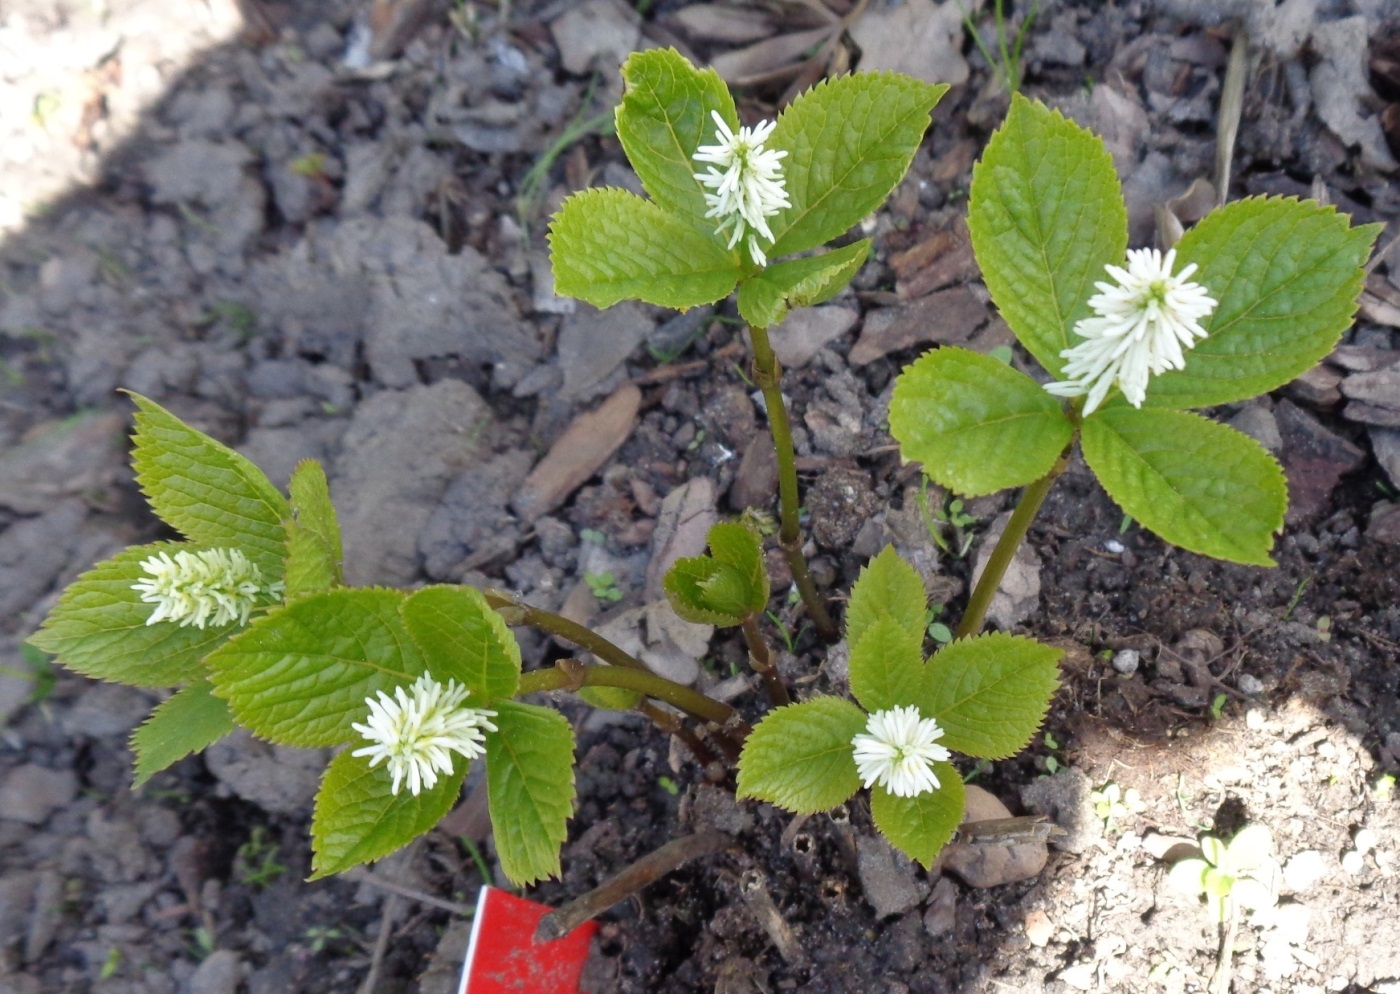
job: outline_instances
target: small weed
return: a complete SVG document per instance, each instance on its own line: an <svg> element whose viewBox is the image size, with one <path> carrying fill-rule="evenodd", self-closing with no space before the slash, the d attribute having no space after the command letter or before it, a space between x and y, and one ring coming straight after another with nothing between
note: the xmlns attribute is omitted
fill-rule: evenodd
<svg viewBox="0 0 1400 994"><path fill-rule="evenodd" d="M1214 697L1210 706L1210 715L1213 720L1220 720L1223 714L1224 707L1228 700L1228 695L1221 693Z"/></svg>
<svg viewBox="0 0 1400 994"><path fill-rule="evenodd" d="M615 117L612 109L590 116L585 116L599 79L595 77L583 94L578 111L551 145L541 155L522 178L516 197L516 213L522 230L528 234L530 222L544 196L545 185L553 165L570 147L590 134L611 135L615 130Z"/></svg>
<svg viewBox="0 0 1400 994"><path fill-rule="evenodd" d="M1118 823L1130 814L1142 810L1144 806L1138 791L1133 787L1124 792L1116 782L1109 781L1100 788L1090 793L1090 800L1094 807L1096 817L1103 823L1105 833L1113 833Z"/></svg>
<svg viewBox="0 0 1400 994"><path fill-rule="evenodd" d="M962 500L954 498L944 508L931 507L928 497L928 478L924 477L917 499L919 510L925 526L936 545L943 551L959 559L965 558L974 538L966 529L976 522L975 518L967 514Z"/></svg>
<svg viewBox="0 0 1400 994"><path fill-rule="evenodd" d="M202 961L215 951L216 947L213 935L207 928L200 926L191 930L187 944L187 949L195 959Z"/></svg>
<svg viewBox="0 0 1400 994"><path fill-rule="evenodd" d="M584 573L584 580L594 597L600 602L613 603L621 601L624 595L617 585L615 578L609 570L598 573Z"/></svg>
<svg viewBox="0 0 1400 994"><path fill-rule="evenodd" d="M119 947L113 947L109 949L105 960L99 972L99 980L107 980L113 978L119 970L123 961L123 955Z"/></svg>
<svg viewBox="0 0 1400 994"><path fill-rule="evenodd" d="M676 796L679 792L679 787L675 780L667 776L663 775L657 778L657 783L659 787L671 796Z"/></svg>
<svg viewBox="0 0 1400 994"><path fill-rule="evenodd" d="M1309 576L1302 579L1297 585L1283 616L1284 621L1290 620L1303 595L1313 580L1313 576Z"/></svg>
<svg viewBox="0 0 1400 994"><path fill-rule="evenodd" d="M1022 54L1025 40L1038 12L1039 2L1034 3L1012 38L1004 7L1004 0L994 0L994 15L998 52L993 54L977 29L967 8L959 1L959 8L962 12L964 25L984 58L1006 87L1008 93L1018 93L1021 84Z"/></svg>
<svg viewBox="0 0 1400 994"><path fill-rule="evenodd" d="M1383 774L1376 782L1372 789L1373 794L1378 801L1388 801L1395 795L1396 777L1391 774Z"/></svg>
<svg viewBox="0 0 1400 994"><path fill-rule="evenodd" d="M606 545L607 537L603 532L596 529L588 528L580 529L579 535L580 541L593 545L600 546Z"/></svg>
<svg viewBox="0 0 1400 994"><path fill-rule="evenodd" d="M247 841L237 849L235 864L238 869L238 879L244 884L262 889L286 872L287 868L277 861L277 845L269 839L265 826L255 825Z"/></svg>
<svg viewBox="0 0 1400 994"><path fill-rule="evenodd" d="M1122 535L1127 533L1135 523L1134 518L1128 514L1124 514L1120 523L1118 534Z"/></svg>
<svg viewBox="0 0 1400 994"><path fill-rule="evenodd" d="M794 631L779 615L771 611L764 611L765 615L777 629L786 651L790 654L795 654L795 643L809 627L806 623Z"/></svg>
<svg viewBox="0 0 1400 994"><path fill-rule="evenodd" d="M294 174L309 179L316 179L324 177L328 157L323 153L318 151L303 155L293 160L290 164L290 169Z"/></svg>
<svg viewBox="0 0 1400 994"><path fill-rule="evenodd" d="M486 886L495 886L494 877L489 864L485 859L480 849L474 840L466 836L460 836L459 839L471 858L480 878Z"/></svg>
<svg viewBox="0 0 1400 994"><path fill-rule="evenodd" d="M345 938L345 934L341 929L331 926L318 926L314 925L308 927L304 933L304 938L311 952L318 955L324 951L333 943Z"/></svg>
<svg viewBox="0 0 1400 994"><path fill-rule="evenodd" d="M940 645L945 645L953 640L953 633L948 625L939 620L946 605L936 604L929 607L926 616L926 631L928 636Z"/></svg>

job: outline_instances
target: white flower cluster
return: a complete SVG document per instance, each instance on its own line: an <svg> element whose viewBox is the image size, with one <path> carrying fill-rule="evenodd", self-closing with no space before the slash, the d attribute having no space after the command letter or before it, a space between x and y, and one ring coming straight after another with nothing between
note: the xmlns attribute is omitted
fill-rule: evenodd
<svg viewBox="0 0 1400 994"><path fill-rule="evenodd" d="M867 789L877 784L899 797L913 797L938 788L940 784L930 764L937 761L947 761L950 756L949 749L936 743L944 734L934 718L922 718L916 706L897 706L870 714L865 732L856 735L852 741L858 774Z"/></svg>
<svg viewBox="0 0 1400 994"><path fill-rule="evenodd" d="M1174 249L1164 256L1156 249L1129 250L1126 269L1109 264L1105 269L1119 284L1095 283L1100 292L1088 301L1096 316L1078 321L1073 332L1084 340L1059 354L1068 361L1062 371L1067 380L1046 385L1047 392L1064 397L1088 396L1083 413L1090 414L1100 405L1115 384L1134 407L1142 406L1150 376L1185 367L1184 352L1208 335L1199 322L1211 314L1217 303L1201 285L1187 281L1197 268L1193 263L1173 276L1175 257Z"/></svg>
<svg viewBox="0 0 1400 994"><path fill-rule="evenodd" d="M275 598L281 595L282 583L265 585L259 568L239 549L214 548L196 551L180 550L173 555L162 552L143 561L140 566L149 576L132 584L143 602L157 605L145 623L152 625L164 621L177 622L182 627L221 627L236 623L246 626L251 611L262 597Z"/></svg>
<svg viewBox="0 0 1400 994"><path fill-rule="evenodd" d="M413 796L436 785L439 773L450 775L452 768L451 752L457 752L469 760L484 754L485 731L495 731L496 727L489 719L496 716L495 711L461 706L470 691L450 679L445 686L424 672L407 692L403 686L395 687L393 698L381 690L376 697L366 698L370 713L367 723L353 723L351 727L372 744L355 750L352 756L369 756L371 769L386 760L392 780L391 791L396 796L404 780Z"/></svg>
<svg viewBox="0 0 1400 994"><path fill-rule="evenodd" d="M717 126L717 144L700 146L692 156L697 162L712 163L704 173L694 173L695 178L714 192L704 194L709 210L705 217L721 219L715 234L721 234L732 226L728 245L731 249L748 235L747 246L754 263L765 266L767 261L756 236L761 235L771 243L775 239L766 220L790 204L786 194L781 162L788 151L765 149L764 144L776 126L775 122L762 122L752 128L742 126L737 133L732 131L716 110L711 115Z"/></svg>

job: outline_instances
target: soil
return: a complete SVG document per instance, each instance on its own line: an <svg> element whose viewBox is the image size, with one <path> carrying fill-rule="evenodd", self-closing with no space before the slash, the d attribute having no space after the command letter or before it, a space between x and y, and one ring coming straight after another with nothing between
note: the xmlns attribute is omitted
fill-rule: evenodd
<svg viewBox="0 0 1400 994"><path fill-rule="evenodd" d="M586 3L214 2L190 10L135 0L82 5L17 1L0 10L0 383L0 993L454 991L475 892L494 870L476 785L442 829L366 873L307 884L309 806L325 756L235 737L131 790L128 737L160 695L86 681L21 646L67 581L120 546L161 536L124 467L129 387L248 453L280 484L303 456L325 460L346 527L347 568L360 583L470 582L508 587L538 605L626 630L656 593L653 560L684 549L699 522L771 501L772 458L730 310L673 314L630 304L600 314L551 294L544 237L547 216L569 191L595 183L635 185L616 141L597 128L616 95L616 63L639 44L678 44L703 61L806 25L761 14L712 16L711 5ZM1199 991L1210 981L1220 939L1203 906L1165 887L1165 854L1202 833L1264 823L1283 871L1279 908L1241 924L1233 949L1234 991L1400 991L1397 771L1400 764L1400 260L1377 263L1357 322L1328 363L1273 395L1214 413L1271 448L1288 471L1293 506L1271 570L1216 563L1169 547L1124 518L1079 463L1056 485L992 616L996 624L1064 647L1063 682L1042 733L1022 756L967 772L1015 813L1046 813L1063 828L1038 872L993 887L967 868L928 873L894 857L873 834L866 805L798 822L764 805L742 804L641 720L563 705L579 729L578 804L560 878L528 893L558 906L685 831L725 830L735 845L668 875L606 914L585 979L593 993ZM989 67L948 7L873 4L831 48L834 69L884 63L968 78L944 99L910 176L865 227L876 246L850 292L775 331L797 435L815 574L834 597L888 540L917 564L951 619L1012 495L971 501L934 542L918 507L947 507L898 457L883 421L898 369L937 341L991 348L1011 341L978 280L961 226L971 164L1006 106ZM1387 3L1046 2L1027 35L1023 88L1107 135L1126 186L1136 245L1151 241L1153 211L1215 168L1216 118L1234 16L1244 18L1253 46L1229 193L1323 195L1360 222L1383 221L1382 248L1400 233L1400 10ZM762 714L739 641L722 633L693 653L655 651L655 665ZM771 631L799 693L843 691L840 651L826 652L780 592ZM790 75L744 88L745 114L771 117ZM1088 795L1112 782L1137 800L1106 822ZM527 665L544 664L563 650L522 631ZM900 38L938 18L949 21L943 46Z"/></svg>

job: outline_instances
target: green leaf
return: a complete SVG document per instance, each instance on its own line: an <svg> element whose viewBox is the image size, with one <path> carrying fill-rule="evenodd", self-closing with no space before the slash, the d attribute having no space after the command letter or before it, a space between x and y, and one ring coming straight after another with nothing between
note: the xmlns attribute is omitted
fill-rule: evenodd
<svg viewBox="0 0 1400 994"><path fill-rule="evenodd" d="M427 668L399 613L406 594L395 590L341 588L304 596L257 621L206 659L217 695L227 700L238 723L269 741L298 746L328 746L353 741L356 736L350 725L368 716L367 697L411 683Z"/></svg>
<svg viewBox="0 0 1400 994"><path fill-rule="evenodd" d="M870 72L827 79L799 96L781 114L766 147L789 152L783 163L789 204L769 221L776 241L767 254L771 259L817 247L843 233L879 207L904 176L930 123L929 114L949 87L933 85L893 72Z"/></svg>
<svg viewBox="0 0 1400 994"><path fill-rule="evenodd" d="M713 221L703 219L708 207L704 199L704 188L693 176L701 167L691 158L701 144L714 144L717 131L710 112L716 110L731 128L738 130L738 115L726 84L713 69L699 70L672 48L631 53L621 68L626 90L616 112L617 134L631 164L651 200L673 213L690 216L712 228Z"/></svg>
<svg viewBox="0 0 1400 994"><path fill-rule="evenodd" d="M485 706L494 701L514 695L519 682L521 659L519 647L501 615L490 608L482 594L473 588L458 586L432 586L415 591L402 605L401 612L408 631L421 652L427 669L440 683L453 678L469 689L471 706Z"/></svg>
<svg viewBox="0 0 1400 994"><path fill-rule="evenodd" d="M780 323L785 317L789 308L811 306L830 299L848 284L865 260L871 244L869 239L862 239L850 245L815 256L774 263L740 284L737 303L741 316L751 325L767 327Z"/></svg>
<svg viewBox="0 0 1400 994"><path fill-rule="evenodd" d="M878 785L871 790L871 814L876 826L893 846L929 870L940 851L951 839L962 819L965 805L964 782L955 768L946 762L936 762L932 765L940 786L936 790L908 798L896 796Z"/></svg>
<svg viewBox="0 0 1400 994"><path fill-rule="evenodd" d="M567 719L551 709L507 701L497 703L496 732L487 732L486 747L489 809L497 852L505 875L516 885L528 885L540 879L560 874L560 848L567 835L567 821L572 816L575 791L573 767L573 731Z"/></svg>
<svg viewBox="0 0 1400 994"><path fill-rule="evenodd" d="M1050 109L1015 94L1006 120L993 136L972 173L968 225L974 252L991 296L1016 337L1057 380L1065 363L1058 353L1072 345L1071 330L1076 322L1091 313L1087 302L1095 281L1105 279L1105 264L1122 264L1127 248L1127 218L1121 189L1111 158L1101 139Z"/></svg>
<svg viewBox="0 0 1400 994"><path fill-rule="evenodd" d="M1217 301L1216 310L1201 323L1209 335L1186 354L1186 368L1154 377L1146 399L1150 406L1185 408L1213 406L1250 398L1282 386L1310 369L1331 352L1353 319L1364 279L1363 266L1383 225L1351 226L1349 216L1316 202L1274 197L1249 197L1211 212L1176 244L1178 271L1191 263L1199 265L1191 280L1204 286Z"/></svg>
<svg viewBox="0 0 1400 994"><path fill-rule="evenodd" d="M552 220L549 232L556 292L604 308L628 298L683 310L722 299L734 289L740 274L738 256L707 228L669 213L662 208L627 191L618 189L588 189L569 198Z"/></svg>
<svg viewBox="0 0 1400 994"><path fill-rule="evenodd" d="M945 733L939 744L974 758L1003 759L1024 748L1041 725L1058 682L1058 661L1063 652L1028 638L997 633L952 642L929 659L923 699L918 702L922 716L935 718Z"/></svg>
<svg viewBox="0 0 1400 994"><path fill-rule="evenodd" d="M333 758L325 773L315 801L312 826L313 868L311 881L390 854L435 826L449 812L458 797L469 763L462 756L453 755L453 773L439 776L435 785L415 796L403 786L397 796L391 792L392 781L383 762L372 770L369 757L356 757L347 749Z"/></svg>
<svg viewBox="0 0 1400 994"><path fill-rule="evenodd" d="M727 569L724 565L707 556L678 558L663 578L663 589L673 609L684 620L697 624L711 624L721 627L736 627L745 620L741 614L722 609L712 603L707 588L711 581Z"/></svg>
<svg viewBox="0 0 1400 994"><path fill-rule="evenodd" d="M1274 566L1269 554L1274 534L1282 527L1287 498L1286 480L1276 461L1257 442L1230 428L1189 412L1115 407L1100 410L1083 422L1081 443L1086 461L1114 501L1138 522L1168 542L1197 553L1246 564Z"/></svg>
<svg viewBox="0 0 1400 994"><path fill-rule="evenodd" d="M158 516L194 543L212 547L239 547L271 580L281 579L286 539L282 523L292 514L287 501L258 468L240 454L190 427L153 401L133 393L131 397L137 407L133 460L137 482Z"/></svg>
<svg viewBox="0 0 1400 994"><path fill-rule="evenodd" d="M342 582L341 565L343 557L339 523L331 501L324 469L318 461L307 459L299 463L292 474L289 485L292 515L285 524L287 539L287 555L285 573L286 597L290 599L299 595L339 586Z"/></svg>
<svg viewBox="0 0 1400 994"><path fill-rule="evenodd" d="M714 560L731 568L742 587L744 606L749 613L758 614L766 607L771 592L760 539L750 527L738 522L720 522L711 527L707 535L707 543Z"/></svg>
<svg viewBox="0 0 1400 994"><path fill-rule="evenodd" d="M885 614L864 629L860 638L850 645L849 670L851 691L864 709L871 713L919 701L925 674L922 649L923 629L911 630L889 614Z"/></svg>
<svg viewBox="0 0 1400 994"><path fill-rule="evenodd" d="M891 547L887 546L862 569L851 590L845 618L847 644L852 647L864 637L865 632L881 618L889 616L922 644L927 598L924 582L918 572Z"/></svg>
<svg viewBox="0 0 1400 994"><path fill-rule="evenodd" d="M143 687L166 687L194 682L203 678L201 659L241 628L234 626L200 628L169 622L146 624L156 606L143 602L132 585L147 575L140 563L157 554L200 550L200 546L166 542L131 547L82 574L64 593L59 602L30 641L33 645L58 657L65 666L92 678Z"/></svg>
<svg viewBox="0 0 1400 994"><path fill-rule="evenodd" d="M746 739L740 759L736 793L738 798L759 798L792 812L809 814L827 810L848 800L861 786L855 765L852 739L866 727L867 715L849 701L834 697L818 697L769 711Z"/></svg>
<svg viewBox="0 0 1400 994"><path fill-rule="evenodd" d="M236 726L225 702L214 696L208 680L202 680L184 688L155 708L150 717L132 733L131 745L136 757L134 767L135 778L133 786L140 787L156 773L167 768L187 755L201 750L234 730Z"/></svg>
<svg viewBox="0 0 1400 994"><path fill-rule="evenodd" d="M1193 857L1180 860L1174 864L1168 875L1170 885L1189 896L1199 896L1205 892L1205 874L1213 869L1207 860Z"/></svg>
<svg viewBox="0 0 1400 994"><path fill-rule="evenodd" d="M1030 483L1046 474L1072 439L1074 428L1058 401L1025 375L994 358L960 348L946 346L927 353L899 374L890 404L889 424L904 459L921 462L928 476L941 485L967 496L978 496Z"/></svg>

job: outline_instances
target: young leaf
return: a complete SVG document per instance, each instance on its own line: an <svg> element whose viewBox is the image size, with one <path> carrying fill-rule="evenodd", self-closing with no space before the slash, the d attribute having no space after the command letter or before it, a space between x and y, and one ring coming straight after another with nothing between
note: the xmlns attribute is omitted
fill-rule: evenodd
<svg viewBox="0 0 1400 994"><path fill-rule="evenodd" d="M923 628L912 630L889 614L881 616L865 629L857 641L850 643L849 671L851 691L863 708L872 713L919 700L924 679Z"/></svg>
<svg viewBox="0 0 1400 994"><path fill-rule="evenodd" d="M396 590L340 588L305 596L261 618L206 659L216 694L227 701L238 723L269 741L298 746L328 746L353 741L357 735L349 725L368 716L367 697L410 683L427 668L398 611L407 595Z"/></svg>
<svg viewBox="0 0 1400 994"><path fill-rule="evenodd" d="M335 755L327 768L315 801L312 826L313 864L312 881L392 853L435 826L450 810L459 795L469 764L463 757L453 755L453 773L439 776L435 785L415 795L403 787L396 796L391 791L391 779L383 763L372 770L369 757L352 755L352 749Z"/></svg>
<svg viewBox="0 0 1400 994"><path fill-rule="evenodd" d="M1274 535L1282 526L1287 499L1286 481L1276 461L1251 438L1230 428L1188 412L1112 406L1095 413L1082 424L1082 444L1085 459L1113 500L1138 522L1168 542L1197 553L1246 564L1275 565L1268 555Z"/></svg>
<svg viewBox="0 0 1400 994"><path fill-rule="evenodd" d="M135 755L133 787L140 787L152 776L190 754L201 750L234 730L235 726L226 703L214 696L208 680L201 680L184 688L155 708L151 715L131 736L131 746Z"/></svg>
<svg viewBox="0 0 1400 994"><path fill-rule="evenodd" d="M500 700L494 722L499 731L487 733L486 746L489 809L497 851L506 876L517 885L527 885L560 873L560 850L567 835L567 821L572 814L575 790L573 768L573 731L567 719L552 709Z"/></svg>
<svg viewBox="0 0 1400 994"><path fill-rule="evenodd" d="M711 527L707 535L707 543L714 560L730 567L742 585L744 605L748 612L755 614L762 612L766 606L770 595L769 582L760 541L754 531L740 522L720 522Z"/></svg>
<svg viewBox="0 0 1400 994"><path fill-rule="evenodd" d="M994 358L960 348L946 346L927 353L900 373L889 408L890 431L899 443L902 458L923 463L926 474L941 485L966 496L979 496L1032 482L1047 473L1073 437L1073 426L1062 410L1061 403L1025 375Z"/></svg>
<svg viewBox="0 0 1400 994"><path fill-rule="evenodd" d="M65 666L89 677L142 687L166 687L195 682L204 677L200 660L240 629L236 626L198 628L171 622L146 624L156 606L142 601L132 584L149 575L140 567L143 561L162 552L172 555L182 550L195 551L201 547L167 542L131 547L82 574L66 591L39 631L30 638L31 644L58 657Z"/></svg>
<svg viewBox="0 0 1400 994"><path fill-rule="evenodd" d="M1058 683L1058 661L1063 652L1028 638L997 633L952 642L928 660L924 697L917 702L923 716L935 718L945 733L939 744L974 758L998 759L1007 757L1024 748L1041 724Z"/></svg>
<svg viewBox="0 0 1400 994"><path fill-rule="evenodd" d="M710 624L722 627L735 627L743 623L745 614L728 609L734 605L717 605L712 602L708 589L715 579L729 568L707 556L679 558L663 577L663 589L672 607L681 618L694 624Z"/></svg>
<svg viewBox="0 0 1400 994"><path fill-rule="evenodd" d="M1186 354L1186 366L1152 379L1146 403L1156 407L1195 408L1235 402L1265 393L1293 380L1330 353L1352 321L1364 279L1363 266L1382 225L1351 226L1347 215L1312 201L1272 197L1252 197L1226 205L1204 217L1176 246L1178 268L1194 262L1200 268L1191 276L1217 300L1216 310L1202 322L1209 335Z"/></svg>
<svg viewBox="0 0 1400 994"><path fill-rule="evenodd" d="M521 663L519 646L501 616L489 607L481 593L472 588L459 586L432 586L415 591L402 605L401 611L408 631L422 653L427 670L441 683L453 678L469 689L471 706L487 706L498 699L512 697L518 685Z"/></svg>
<svg viewBox="0 0 1400 994"><path fill-rule="evenodd" d="M889 616L922 644L927 606L927 594L920 574L891 547L887 546L862 569L851 590L845 617L847 645L852 647L862 639L866 631L882 617Z"/></svg>
<svg viewBox="0 0 1400 994"><path fill-rule="evenodd" d="M188 426L159 405L142 396L130 394L136 406L133 461L138 484L158 516L194 543L212 547L238 547L273 580L281 578L286 539L282 523L291 515L287 501L260 470L240 454Z"/></svg>
<svg viewBox="0 0 1400 994"><path fill-rule="evenodd" d="M769 221L776 241L767 253L769 259L817 247L842 234L877 208L904 176L929 125L929 114L947 89L892 72L870 72L827 79L798 97L782 112L767 146L790 154L783 160L789 206Z"/></svg>
<svg viewBox="0 0 1400 994"><path fill-rule="evenodd" d="M291 477L289 487L293 515L285 524L287 539L287 556L285 570L286 595L288 599L340 585L342 581L341 566L343 556L339 524L330 497L325 473L319 462L309 459L298 464Z"/></svg>
<svg viewBox="0 0 1400 994"><path fill-rule="evenodd" d="M713 228L713 221L703 219L708 209L702 186L693 176L701 167L691 158L700 145L714 143L716 129L710 112L717 111L731 128L737 128L738 118L733 99L725 83L713 69L699 70L672 48L631 53L621 68L626 90L616 112L617 135L648 196L658 205L675 214L687 215Z"/></svg>
<svg viewBox="0 0 1400 994"><path fill-rule="evenodd" d="M556 291L604 308L628 298L683 310L722 299L735 287L740 273L737 253L726 249L723 241L697 222L674 216L655 204L621 189L590 189L570 197L552 220L549 233Z"/></svg>
<svg viewBox="0 0 1400 994"><path fill-rule="evenodd" d="M741 315L751 325L767 327L781 323L790 307L803 307L818 304L836 295L848 284L865 260L871 243L869 239L862 239L853 244L815 256L774 263L740 284L736 303Z"/></svg>
<svg viewBox="0 0 1400 994"><path fill-rule="evenodd" d="M836 697L818 697L769 711L746 739L740 759L736 793L738 798L759 798L792 812L809 814L824 811L848 800L862 785L856 771L852 739L866 727L867 717L856 705Z"/></svg>
<svg viewBox="0 0 1400 994"><path fill-rule="evenodd" d="M1059 353L1072 344L1070 332L1077 320L1088 315L1094 281L1105 279L1105 265L1123 263L1127 242L1127 218L1121 188L1109 153L1100 139L1050 109L1015 94L1006 121L993 136L972 173L968 225L974 252L993 300L1017 338L1057 380L1064 363Z"/></svg>
<svg viewBox="0 0 1400 994"><path fill-rule="evenodd" d="M877 786L871 790L871 814L876 826L893 846L928 869L942 848L952 837L963 816L965 804L964 782L955 768L946 762L934 762L933 767L940 786L936 790L908 798L896 796Z"/></svg>

